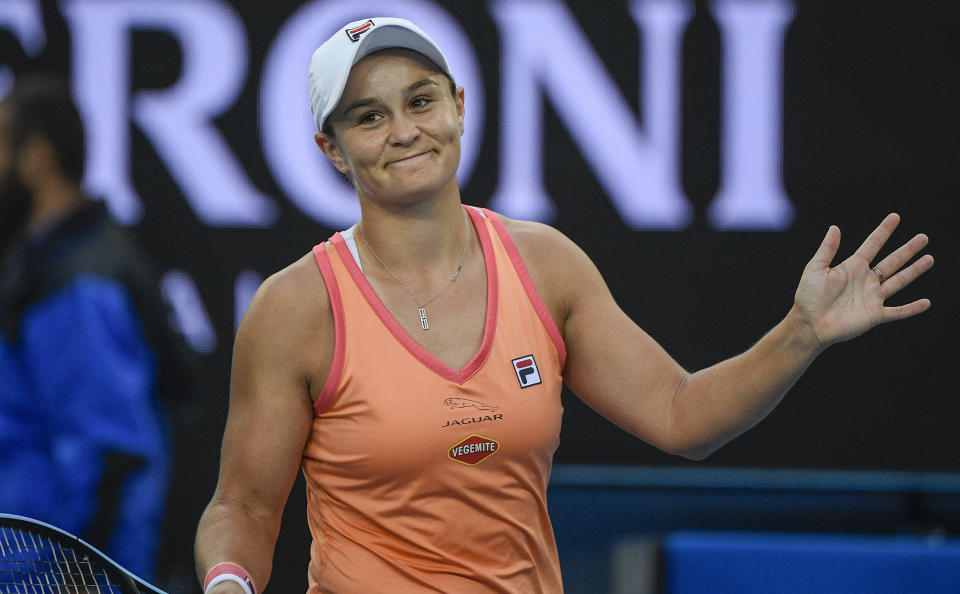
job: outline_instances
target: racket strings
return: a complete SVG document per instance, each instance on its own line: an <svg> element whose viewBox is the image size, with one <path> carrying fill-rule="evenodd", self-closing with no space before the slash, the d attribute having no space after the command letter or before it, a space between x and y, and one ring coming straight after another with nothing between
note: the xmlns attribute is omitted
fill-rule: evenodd
<svg viewBox="0 0 960 594"><path fill-rule="evenodd" d="M122 593L121 588L113 583L104 570L96 570L89 557L83 554L79 556L73 548L61 544L27 530L0 527L0 594L65 594Z"/></svg>

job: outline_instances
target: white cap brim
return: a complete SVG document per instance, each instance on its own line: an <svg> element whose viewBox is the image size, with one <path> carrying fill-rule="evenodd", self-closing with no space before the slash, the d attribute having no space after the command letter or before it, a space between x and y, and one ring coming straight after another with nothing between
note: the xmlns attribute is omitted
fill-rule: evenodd
<svg viewBox="0 0 960 594"><path fill-rule="evenodd" d="M322 129L327 118L339 102L353 65L371 53L388 48L406 48L424 55L433 62L448 76L453 78L446 59L439 47L418 27L406 19L390 17L375 17L349 23L320 46L314 53L310 63L308 83L312 111L318 131Z"/></svg>

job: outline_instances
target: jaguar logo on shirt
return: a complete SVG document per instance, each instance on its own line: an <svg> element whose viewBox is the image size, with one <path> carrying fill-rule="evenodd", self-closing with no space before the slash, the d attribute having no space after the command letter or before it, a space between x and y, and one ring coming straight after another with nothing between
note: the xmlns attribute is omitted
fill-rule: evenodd
<svg viewBox="0 0 960 594"><path fill-rule="evenodd" d="M443 404L453 409L471 407L478 409L476 410L495 412L501 407L474 400L456 397L451 397L444 400Z"/></svg>
<svg viewBox="0 0 960 594"><path fill-rule="evenodd" d="M454 397L450 397L443 400L444 405L455 411L459 409L473 408L486 414L480 414L473 412L469 412L470 416L465 416L452 418L448 418L441 428L454 427L470 424L476 424L503 420L503 414L496 412L500 410L500 406L491 405L483 402L464 398ZM464 411L459 414L467 414L469 411Z"/></svg>
<svg viewBox="0 0 960 594"><path fill-rule="evenodd" d="M500 450L500 445L498 441L482 436L473 434L448 449L448 457L452 460L466 465L473 466L479 464Z"/></svg>

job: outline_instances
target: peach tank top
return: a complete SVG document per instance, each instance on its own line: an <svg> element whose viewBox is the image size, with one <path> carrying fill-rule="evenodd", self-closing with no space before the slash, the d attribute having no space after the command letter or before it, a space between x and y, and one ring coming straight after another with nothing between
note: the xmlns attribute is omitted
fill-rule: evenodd
<svg viewBox="0 0 960 594"><path fill-rule="evenodd" d="M484 337L479 351L461 370L448 367L418 345L391 316L364 277L341 234L313 249L325 281L334 313L336 344L333 366L316 406L312 430L301 463L307 484L308 522L313 537L309 570L309 593L443 592L561 593L562 584L555 540L547 510L546 491L561 424L561 375L565 354L564 343L502 223L489 211L465 206L480 238L487 274L487 304Z"/></svg>

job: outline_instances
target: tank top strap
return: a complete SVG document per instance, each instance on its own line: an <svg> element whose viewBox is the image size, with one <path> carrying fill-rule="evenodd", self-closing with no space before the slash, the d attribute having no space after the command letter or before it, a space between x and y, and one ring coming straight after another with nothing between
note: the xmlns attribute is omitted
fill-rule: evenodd
<svg viewBox="0 0 960 594"><path fill-rule="evenodd" d="M335 345L334 354L330 369L320 395L313 405L315 415L321 414L329 404L338 386L344 363L346 347L345 342L344 310L338 281L332 267L328 253L327 242L313 246L313 253L326 287L334 320ZM338 233L329 240L331 244L340 237Z"/></svg>
<svg viewBox="0 0 960 594"><path fill-rule="evenodd" d="M549 312L535 285L511 236L501 220L494 212L484 208L466 207L471 215L493 230L490 235L498 240L507 254L519 278L530 301L550 338L557 350L560 363L561 371L564 366L566 354L565 344L559 329Z"/></svg>

